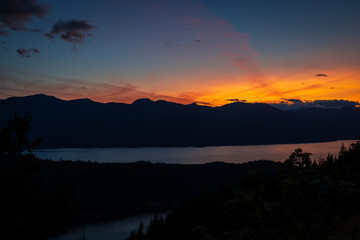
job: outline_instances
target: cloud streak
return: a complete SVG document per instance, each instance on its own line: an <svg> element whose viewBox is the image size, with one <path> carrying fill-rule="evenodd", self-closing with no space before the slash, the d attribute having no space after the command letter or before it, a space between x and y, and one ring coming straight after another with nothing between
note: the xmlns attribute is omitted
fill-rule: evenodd
<svg viewBox="0 0 360 240"><path fill-rule="evenodd" d="M300 88L299 88L288 90L277 90L270 93L269 92L269 96L281 96L292 93L296 92L300 92L308 90L315 89L323 86L321 85L323 84L315 84Z"/></svg>
<svg viewBox="0 0 360 240"><path fill-rule="evenodd" d="M43 18L47 13L50 7L48 5L39 3L37 0L2 0L0 4L0 35L5 36L9 36L9 30L18 31L39 31L34 29L29 29L26 25L31 22L32 22L33 18Z"/></svg>
<svg viewBox="0 0 360 240"><path fill-rule="evenodd" d="M328 77L328 75L326 74L320 73L315 75L317 77Z"/></svg>
<svg viewBox="0 0 360 240"><path fill-rule="evenodd" d="M192 1L186 0L179 3L170 3L167 1L161 1L156 4L149 5L146 1L139 1L143 4L145 4L149 15L156 19L160 19L172 24L174 28L178 28L180 32L184 32L184 36L190 36L193 44L200 44L205 43L208 47L205 51L211 51L218 54L218 60L221 61L225 57L229 60L229 64L242 70L252 76L254 81L264 81L259 79L260 67L256 51L250 46L248 34L244 33L238 32L233 25L210 10L206 5Z"/></svg>
<svg viewBox="0 0 360 240"><path fill-rule="evenodd" d="M233 99L227 99L224 101L233 102L240 102L245 103L248 101L244 100L240 100L237 98Z"/></svg>
<svg viewBox="0 0 360 240"><path fill-rule="evenodd" d="M302 102L302 100L298 99L286 99L284 98L282 99L293 104L303 103Z"/></svg>
<svg viewBox="0 0 360 240"><path fill-rule="evenodd" d="M0 74L0 98L5 98L9 96L23 96L41 93L65 99L91 98L92 100L102 102L121 102L130 103L139 98L149 98L153 100L163 100L187 104L196 102L196 97L200 96L203 93L193 92L181 93L174 97L165 94L161 94L151 91L141 90L139 86L128 83L121 83L116 84L104 82L91 82L79 79L65 79L44 75L40 75L29 72L20 73L28 76L30 80L23 80L22 78L11 76L4 74Z"/></svg>

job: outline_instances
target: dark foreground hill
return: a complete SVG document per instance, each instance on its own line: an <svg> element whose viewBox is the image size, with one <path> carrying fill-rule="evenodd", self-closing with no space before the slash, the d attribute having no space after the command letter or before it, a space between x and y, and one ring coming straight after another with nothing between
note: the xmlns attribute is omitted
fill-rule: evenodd
<svg viewBox="0 0 360 240"><path fill-rule="evenodd" d="M132 232L128 240L219 240L289 240L302 240L306 239L327 240L339 240L360 239L360 179L359 175L360 167L360 142L358 141L348 149L342 148L338 157L330 156L320 161L312 161L309 153L305 153L300 149L295 150L280 168L279 174L273 175L262 172L252 173L235 188L228 191L221 191L207 195L177 207L164 219L155 217L147 229L141 227Z"/></svg>
<svg viewBox="0 0 360 240"><path fill-rule="evenodd" d="M43 95L35 95L26 97L14 97L4 100L0 100L0 128L6 125L7 121L15 111L22 115L28 110L32 117L33 129L29 135L36 137L43 136L42 147L106 147L171 146L203 146L286 143L326 141L344 139L357 139L360 134L360 108L352 107L346 107L338 109L322 109L314 108L290 112L277 109L267 104L253 103L233 103L218 107L207 107L194 104L186 105L163 101L152 101L148 99L140 99L131 104L115 103L100 103L85 99L66 101L54 97Z"/></svg>
<svg viewBox="0 0 360 240"><path fill-rule="evenodd" d="M260 161L243 164L211 163L200 165L155 164L147 162L127 163L102 163L61 161L57 162L36 159L26 155L15 159L10 158L0 159L0 178L1 200L0 210L1 214L0 239L45 239L52 235L60 233L69 226L87 221L97 221L137 214L168 210L175 204L212 191L216 191L222 188L230 188L240 183L245 173L252 171L264 171L274 175L280 163L265 161Z"/></svg>

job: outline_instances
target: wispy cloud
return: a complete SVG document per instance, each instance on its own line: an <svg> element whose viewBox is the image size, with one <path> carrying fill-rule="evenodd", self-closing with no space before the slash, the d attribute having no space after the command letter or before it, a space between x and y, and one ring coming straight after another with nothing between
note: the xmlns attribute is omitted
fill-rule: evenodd
<svg viewBox="0 0 360 240"><path fill-rule="evenodd" d="M187 91L179 93L176 97L177 98L187 103L197 102L206 105L213 105L210 101L206 101L204 100L204 96L207 96L212 94L214 92L207 90L195 90L193 91Z"/></svg>
<svg viewBox="0 0 360 240"><path fill-rule="evenodd" d="M0 74L0 98L5 98L9 96L22 96L42 93L58 97L64 99L90 98L95 101L104 102L121 102L130 103L139 98L149 98L153 100L164 100L186 104L196 102L196 96L199 96L205 93L193 92L180 93L178 96L172 96L151 91L141 89L141 87L133 84L121 82L116 83L102 82L93 82L80 79L67 79L55 77L47 75L43 75L30 72L23 72L19 71L18 73L26 75L29 79L25 80L21 77L20 77L3 74Z"/></svg>
<svg viewBox="0 0 360 240"><path fill-rule="evenodd" d="M229 22L210 10L206 5L193 1L185 0L180 3L176 3L165 1L159 1L155 4L151 3L151 5L145 1L139 1L146 6L144 8L150 16L156 19L160 19L172 24L187 36L191 37L192 43L197 44L208 43L211 47L211 51L217 51L219 59L225 57L229 58L229 64L237 67L241 67L242 71L252 72L251 75L259 75L260 69L256 51L249 45L249 38L247 34L243 32L238 32L236 28Z"/></svg>
<svg viewBox="0 0 360 240"><path fill-rule="evenodd" d="M193 46L202 44L206 43L206 40L197 39L190 42L177 43L169 42L170 41L165 42L165 45L170 48L178 48L182 47L191 48Z"/></svg>
<svg viewBox="0 0 360 240"><path fill-rule="evenodd" d="M204 43L207 41L202 39L201 39L197 39L192 42L198 44L200 43Z"/></svg>
<svg viewBox="0 0 360 240"><path fill-rule="evenodd" d="M165 42L165 45L170 48L177 48L183 46L182 44L169 42Z"/></svg>
<svg viewBox="0 0 360 240"><path fill-rule="evenodd" d="M311 85L304 87L288 90L277 90L273 91L268 94L270 96L283 96L287 94L298 92L302 92L305 91L322 87L322 84L314 84L312 85Z"/></svg>

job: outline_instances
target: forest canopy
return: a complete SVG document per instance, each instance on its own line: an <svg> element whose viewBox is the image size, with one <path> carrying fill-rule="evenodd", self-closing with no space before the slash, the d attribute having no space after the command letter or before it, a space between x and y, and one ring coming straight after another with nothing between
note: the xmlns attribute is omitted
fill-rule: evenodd
<svg viewBox="0 0 360 240"><path fill-rule="evenodd" d="M226 240L235 239L249 240L276 239L359 239L360 235L360 175L360 142L356 141L347 150L343 145L338 156L329 155L324 159L311 160L311 153L303 152L301 148L295 150L279 169L278 174L274 175L261 171L249 173L238 186L230 190L213 193L178 206L164 219L156 216L147 229L138 228L131 233L127 240L134 240L197 239L222 239Z"/></svg>

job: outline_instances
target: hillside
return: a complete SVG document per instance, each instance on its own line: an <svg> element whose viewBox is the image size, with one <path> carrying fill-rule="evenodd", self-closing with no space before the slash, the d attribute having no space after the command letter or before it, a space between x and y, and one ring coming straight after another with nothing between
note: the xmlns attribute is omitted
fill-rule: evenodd
<svg viewBox="0 0 360 240"><path fill-rule="evenodd" d="M360 194L359 162L360 158L360 141L351 144L348 149L342 148L337 156L330 155L325 159L315 161L311 159L311 153L306 153L299 149L295 150L279 169L278 175L273 175L259 171L248 174L239 185L230 190L215 192L192 200L178 206L164 219L155 216L147 229L140 227L131 233L128 240L179 240L183 239L198 240L230 240L234 239L251 240L264 240L273 239L284 240L288 239L297 240L309 239L326 240L332 239L337 240L360 239L360 210L359 206Z"/></svg>
<svg viewBox="0 0 360 240"><path fill-rule="evenodd" d="M82 99L67 101L50 96L40 94L26 97L13 97L0 101L0 127L4 127L14 111L23 114L28 110L32 117L33 129L29 136L43 136L42 147L129 147L152 146L205 146L228 145L261 144L288 143L326 141L345 139L357 139L360 134L360 126L356 123L360 122L360 108L346 107L338 109L323 109L313 108L296 111L283 111L266 104L237 102L218 107L210 107L193 104L185 105L159 100L139 99L131 104L117 103L100 103L87 99Z"/></svg>
<svg viewBox="0 0 360 240"><path fill-rule="evenodd" d="M241 164L213 163L198 165L164 164L155 164L147 162L127 163L102 163L63 161L57 162L37 159L25 155L17 159L0 159L0 182L3 203L0 207L2 219L4 223L0 228L0 239L45 239L52 235L61 233L71 226L91 221L99 221L156 211L169 210L173 205L200 195L200 194L234 186L240 182L245 174L251 171L264 171L274 174L281 164L269 161L259 161Z"/></svg>

